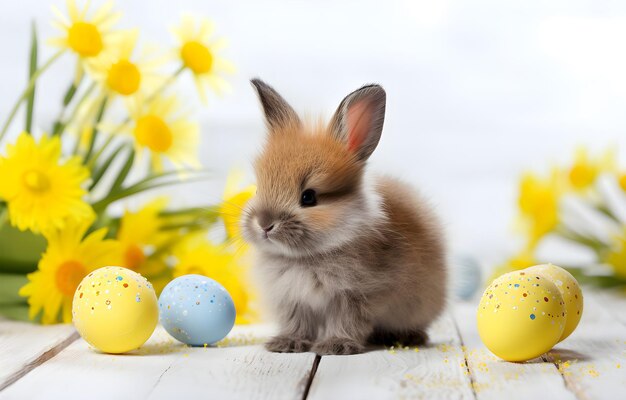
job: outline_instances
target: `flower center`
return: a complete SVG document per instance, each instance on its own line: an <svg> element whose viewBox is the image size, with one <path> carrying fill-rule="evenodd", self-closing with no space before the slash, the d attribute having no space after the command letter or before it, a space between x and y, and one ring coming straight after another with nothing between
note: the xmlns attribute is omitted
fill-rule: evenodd
<svg viewBox="0 0 626 400"><path fill-rule="evenodd" d="M23 175L23 182L27 189L28 189L32 192L39 194L46 192L50 189L50 181L48 177L43 172L32 170L28 170Z"/></svg>
<svg viewBox="0 0 626 400"><path fill-rule="evenodd" d="M173 139L172 133L168 125L164 122L162 118L152 115L145 115L137 120L136 126L134 130L134 134L138 143L149 148L151 150L155 152L165 152L171 147Z"/></svg>
<svg viewBox="0 0 626 400"><path fill-rule="evenodd" d="M197 74L201 74L209 72L213 65L213 56L208 48L204 45L196 41L188 41L181 47L181 57L186 67L187 67Z"/></svg>
<svg viewBox="0 0 626 400"><path fill-rule="evenodd" d="M98 55L101 51L103 47L102 37L96 26L90 23L82 22L75 22L70 28L68 34L68 40L70 48L81 56L84 57L92 57Z"/></svg>
<svg viewBox="0 0 626 400"><path fill-rule="evenodd" d="M139 266L145 261L145 255L143 251L139 246L135 244L130 244L127 248L124 255L126 263L127 268L131 269L136 271Z"/></svg>
<svg viewBox="0 0 626 400"><path fill-rule="evenodd" d="M586 165L580 164L572 167L569 174L570 181L574 187L581 189L587 187L593 183L596 177L596 173L594 169Z"/></svg>
<svg viewBox="0 0 626 400"><path fill-rule="evenodd" d="M71 260L63 263L59 266L56 272L56 285L60 292L69 297L73 296L76 288L87 273L87 271L83 264L77 261Z"/></svg>
<svg viewBox="0 0 626 400"><path fill-rule="evenodd" d="M121 60L112 65L108 72L107 81L108 86L114 91L124 95L129 95L134 93L138 90L141 80L141 75L139 70L135 64L127 60Z"/></svg>

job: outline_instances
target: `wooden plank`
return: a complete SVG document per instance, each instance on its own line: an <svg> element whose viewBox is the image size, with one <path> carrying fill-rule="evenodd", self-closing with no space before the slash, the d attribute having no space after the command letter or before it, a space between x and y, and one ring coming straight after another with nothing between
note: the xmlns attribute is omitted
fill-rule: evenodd
<svg viewBox="0 0 626 400"><path fill-rule="evenodd" d="M626 326L626 291L623 289L614 289L598 290L596 289L592 294L607 312L614 318Z"/></svg>
<svg viewBox="0 0 626 400"><path fill-rule="evenodd" d="M71 325L62 325L44 326L27 323L4 320L0 320L0 391L14 382L42 363L46 361L72 343L78 337Z"/></svg>
<svg viewBox="0 0 626 400"><path fill-rule="evenodd" d="M572 399L577 398L566 385L561 375L553 363L539 358L525 363L512 363L501 360L489 352L482 343L478 334L476 323L476 303L459 303L454 306L454 314L464 346L465 355L471 376L474 389L477 399L494 399L499 400L504 398L508 400L537 398Z"/></svg>
<svg viewBox="0 0 626 400"><path fill-rule="evenodd" d="M260 335L252 328L239 328L217 347L191 348L174 341L162 328L158 328L148 343L139 350L125 355L113 355L101 354L89 348L83 340L78 340L55 357L30 373L0 393L0 398L19 399L24 398L105 399L141 399L204 398L235 399L247 398L262 399L293 399L302 397L315 357L313 353L293 354L279 354L266 352L259 343L265 340L265 335Z"/></svg>
<svg viewBox="0 0 626 400"><path fill-rule="evenodd" d="M474 399L459 338L451 315L445 315L430 328L431 344L418 348L392 349L371 351L365 354L346 356L326 356L322 357L310 389L308 399L343 399L358 398L393 399L399 398L456 399Z"/></svg>
<svg viewBox="0 0 626 400"><path fill-rule="evenodd" d="M568 385L580 399L623 399L626 391L626 327L623 322L625 307L623 298L604 292L598 292L587 288L584 292L585 300L583 316L577 330L568 338L549 353L546 359L554 362L558 367Z"/></svg>

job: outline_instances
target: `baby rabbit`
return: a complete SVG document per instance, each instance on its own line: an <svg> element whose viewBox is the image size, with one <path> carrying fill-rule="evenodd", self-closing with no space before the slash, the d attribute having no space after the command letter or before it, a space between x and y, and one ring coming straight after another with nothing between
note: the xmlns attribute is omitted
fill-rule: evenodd
<svg viewBox="0 0 626 400"><path fill-rule="evenodd" d="M265 344L268 350L278 352L304 352L310 350L318 354L353 354L362 352L366 344L423 344L427 339L426 329L445 307L446 277L446 257L440 225L426 204L404 183L392 178L365 179L366 162L378 144L382 131L385 113L386 93L380 85L367 85L348 95L341 103L328 125L303 123L291 106L271 86L255 78L252 83L256 89L265 114L268 132L265 147L255 163L258 191L246 207L242 220L244 238L255 246L258 254L255 272L280 324L280 333Z"/></svg>

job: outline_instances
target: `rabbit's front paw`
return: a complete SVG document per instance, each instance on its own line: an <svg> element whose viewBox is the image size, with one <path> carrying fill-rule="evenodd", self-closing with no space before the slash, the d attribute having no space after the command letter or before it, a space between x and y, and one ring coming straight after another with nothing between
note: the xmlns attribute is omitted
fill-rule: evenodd
<svg viewBox="0 0 626 400"><path fill-rule="evenodd" d="M347 338L332 337L316 343L311 350L319 355L346 355L362 353L365 347L362 344L355 340Z"/></svg>
<svg viewBox="0 0 626 400"><path fill-rule="evenodd" d="M294 353L305 352L309 351L312 345L311 341L304 338L293 337L285 336L276 336L268 341L265 346L268 351L275 352L290 352Z"/></svg>

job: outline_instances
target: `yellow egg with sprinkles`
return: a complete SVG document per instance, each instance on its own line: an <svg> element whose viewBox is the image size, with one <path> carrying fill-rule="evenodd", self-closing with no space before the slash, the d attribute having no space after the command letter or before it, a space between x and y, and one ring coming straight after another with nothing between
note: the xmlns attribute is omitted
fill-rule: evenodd
<svg viewBox="0 0 626 400"><path fill-rule="evenodd" d="M566 319L564 300L556 285L550 280L538 274L534 274L524 271L515 271L503 275L494 280L484 293L479 304L477 315L477 321L479 334L483 342L489 350L497 356L508 361L525 361L538 357L551 349L559 340L564 330Z"/></svg>
<svg viewBox="0 0 626 400"><path fill-rule="evenodd" d="M111 266L97 269L85 277L77 288L73 299L72 312L74 325L82 338L92 346L106 353L124 353L138 348L146 342L154 331L158 322L158 311L157 298L153 287L143 276L129 269Z"/></svg>
<svg viewBox="0 0 626 400"><path fill-rule="evenodd" d="M525 271L532 274L538 274L550 280L554 283L561 293L565 303L567 320L562 334L559 341L562 341L570 335L576 328L582 316L583 310L583 296L582 291L577 281L569 272L562 268L551 264L543 264L527 268Z"/></svg>

